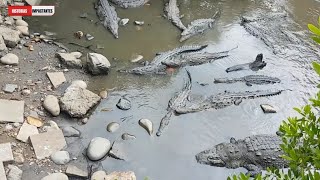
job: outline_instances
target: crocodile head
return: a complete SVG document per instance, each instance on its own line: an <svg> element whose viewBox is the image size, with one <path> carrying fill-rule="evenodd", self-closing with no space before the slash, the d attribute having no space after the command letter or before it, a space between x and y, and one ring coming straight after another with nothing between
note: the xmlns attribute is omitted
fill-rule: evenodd
<svg viewBox="0 0 320 180"><path fill-rule="evenodd" d="M257 71L264 68L267 64L264 60L263 62L263 54L258 54L255 61L249 64L249 68L254 71Z"/></svg>

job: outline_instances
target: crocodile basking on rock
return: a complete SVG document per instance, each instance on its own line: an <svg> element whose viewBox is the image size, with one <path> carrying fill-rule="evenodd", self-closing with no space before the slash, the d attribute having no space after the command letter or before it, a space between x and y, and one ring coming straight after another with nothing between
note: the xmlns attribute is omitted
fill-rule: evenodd
<svg viewBox="0 0 320 180"><path fill-rule="evenodd" d="M179 14L180 13L179 9L177 5L177 0L169 0L169 1L165 6L166 18L172 22L172 24L179 28L179 29L184 30L186 29L185 25L182 23L180 18L181 18Z"/></svg>
<svg viewBox="0 0 320 180"><path fill-rule="evenodd" d="M213 28L214 24L219 17L220 17L221 12L220 10L216 12L212 18L206 19L198 19L191 22L187 27L181 34L180 42L182 42L190 38L191 37L196 35L202 33L207 30Z"/></svg>
<svg viewBox="0 0 320 180"><path fill-rule="evenodd" d="M207 150L201 152L196 155L196 159L198 163L212 166L223 167L234 169L236 168L243 167L247 169L249 175L254 176L261 173L262 170L265 170L269 167L275 167L280 169L288 167L288 162L282 158L283 152L280 147L282 143L281 137L274 135L253 135L236 141L234 138L230 138L230 143L221 143Z"/></svg>
<svg viewBox="0 0 320 180"><path fill-rule="evenodd" d="M253 71L257 71L264 68L265 67L267 63L264 61L263 60L263 54L258 54L255 61L254 61L250 63L241 64L230 67L226 69L227 74L228 72L244 70L251 69Z"/></svg>
<svg viewBox="0 0 320 180"><path fill-rule="evenodd" d="M113 3L120 7L125 8L136 8L142 6L148 2L150 0L109 0Z"/></svg>
<svg viewBox="0 0 320 180"><path fill-rule="evenodd" d="M192 113L202 111L209 109L220 109L233 105L238 105L245 99L252 99L260 97L266 97L270 96L279 95L283 90L257 90L259 91L255 91L235 92L237 93L225 91L224 93L220 93L216 95L213 95L207 98L201 102L200 103L196 103L182 107L179 107L175 109L176 114L181 114Z"/></svg>
<svg viewBox="0 0 320 180"><path fill-rule="evenodd" d="M168 106L167 110L168 112L161 120L159 128L156 134L158 136L160 136L162 133L165 127L168 126L171 116L175 113L175 109L179 107L184 107L186 104L186 102L190 94L192 85L192 81L190 73L187 70L188 79L185 83L185 84L182 90L169 100Z"/></svg>
<svg viewBox="0 0 320 180"><path fill-rule="evenodd" d="M115 38L118 38L118 23L119 19L116 12L115 7L114 7L108 3L108 0L99 0L97 8L97 14L100 20L104 26L106 28L113 34Z"/></svg>
<svg viewBox="0 0 320 180"><path fill-rule="evenodd" d="M275 77L273 77L262 75L250 75L246 76L238 78L216 78L214 79L214 83L230 83L241 82L245 82L247 86L252 86L252 84L256 84L260 85L265 84L269 84L280 83L281 81L281 80Z"/></svg>

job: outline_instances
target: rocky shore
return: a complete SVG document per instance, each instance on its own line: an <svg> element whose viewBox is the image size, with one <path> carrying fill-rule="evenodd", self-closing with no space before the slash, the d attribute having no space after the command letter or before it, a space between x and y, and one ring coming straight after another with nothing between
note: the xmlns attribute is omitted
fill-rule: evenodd
<svg viewBox="0 0 320 180"><path fill-rule="evenodd" d="M90 112L102 99L107 97L107 92L103 91L97 94L87 89L87 83L91 75L107 75L111 65L107 58L100 54L92 53L84 55L80 52L69 52L67 48L59 43L55 42L54 33L47 32L41 33L30 31L28 24L20 17L9 17L2 13L0 17L0 84L1 88L0 95L0 175L1 179L15 180L26 179L41 180L89 179L95 180L118 179L137 179L132 171L124 172L114 172L108 173L99 166L95 168L93 162L101 160L111 152L112 144L108 139L97 137L91 140L84 152L79 149L81 133L77 128L70 126L59 126L61 121L73 120L83 126L88 120ZM69 150L75 147L79 152Z"/></svg>

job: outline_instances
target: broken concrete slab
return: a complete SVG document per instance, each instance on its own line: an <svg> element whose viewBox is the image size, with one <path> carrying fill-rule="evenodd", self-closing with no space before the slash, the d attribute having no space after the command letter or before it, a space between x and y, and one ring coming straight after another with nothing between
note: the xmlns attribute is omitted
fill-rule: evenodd
<svg viewBox="0 0 320 180"><path fill-rule="evenodd" d="M74 165L68 165L67 170L66 168L66 173L68 176L72 176L86 178L88 177L88 172L87 168L81 168Z"/></svg>
<svg viewBox="0 0 320 180"><path fill-rule="evenodd" d="M61 130L51 130L51 131L44 133L39 134L30 136L30 139L36 155L37 159L43 159L47 157L49 157L54 153L61 150L62 149L66 146L66 142L63 134Z"/></svg>
<svg viewBox="0 0 320 180"><path fill-rule="evenodd" d="M70 53L57 53L57 57L62 61L62 63L66 64L68 67L69 68L82 68L82 64L81 59L78 59L83 55L79 52L74 52Z"/></svg>
<svg viewBox="0 0 320 180"><path fill-rule="evenodd" d="M25 120L23 118L24 108L24 101L20 101L8 100L0 99L0 123L5 122L16 122L21 123Z"/></svg>
<svg viewBox="0 0 320 180"><path fill-rule="evenodd" d="M18 134L16 138L17 139L23 142L27 142L30 136L34 135L39 134L37 127L34 126L27 123L24 123L21 127Z"/></svg>
<svg viewBox="0 0 320 180"><path fill-rule="evenodd" d="M66 79L63 72L47 72L47 75L51 82L54 87L55 88L56 88L60 85L66 81Z"/></svg>
<svg viewBox="0 0 320 180"><path fill-rule="evenodd" d="M0 179L3 180L7 180L6 175L3 164L4 163L0 162Z"/></svg>
<svg viewBox="0 0 320 180"><path fill-rule="evenodd" d="M3 88L2 90L7 93L12 93L19 87L15 84L6 84Z"/></svg>
<svg viewBox="0 0 320 180"><path fill-rule="evenodd" d="M11 147L11 143L2 143L4 144L0 144L0 162L5 162L12 161L14 160Z"/></svg>

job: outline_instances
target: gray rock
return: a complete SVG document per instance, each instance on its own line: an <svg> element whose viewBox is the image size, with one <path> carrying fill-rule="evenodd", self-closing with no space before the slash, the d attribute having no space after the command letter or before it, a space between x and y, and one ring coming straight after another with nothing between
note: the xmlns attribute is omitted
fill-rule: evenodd
<svg viewBox="0 0 320 180"><path fill-rule="evenodd" d="M80 59L79 58L83 55L79 52L73 52L71 53L57 53L57 57L63 62L62 63L66 64L69 68L82 68L82 63Z"/></svg>
<svg viewBox="0 0 320 180"><path fill-rule="evenodd" d="M22 123L24 120L24 101L18 101L10 100L0 99L0 122L17 122Z"/></svg>
<svg viewBox="0 0 320 180"><path fill-rule="evenodd" d="M62 173L53 173L51 174L46 176L41 179L42 180L69 180L68 176Z"/></svg>
<svg viewBox="0 0 320 180"><path fill-rule="evenodd" d="M4 144L0 144L0 162L9 162L14 160L12 152L11 143L2 143Z"/></svg>
<svg viewBox="0 0 320 180"><path fill-rule="evenodd" d="M66 174L69 176L74 176L78 177L87 178L89 174L88 175L88 170L83 168L80 168L74 165L68 165L67 169L66 170Z"/></svg>
<svg viewBox="0 0 320 180"><path fill-rule="evenodd" d="M87 86L86 82L85 82L81 80L76 80L72 81L72 82L70 86L71 87L79 87L83 89L86 89L87 87Z"/></svg>
<svg viewBox="0 0 320 180"><path fill-rule="evenodd" d="M58 116L60 113L60 109L59 102L58 98L52 95L49 95L45 97L43 104L44 109L45 109L49 112L54 116Z"/></svg>
<svg viewBox="0 0 320 180"><path fill-rule="evenodd" d="M262 109L264 113L276 113L277 111L274 107L268 104L261 104L260 106Z"/></svg>
<svg viewBox="0 0 320 180"><path fill-rule="evenodd" d="M5 51L7 51L8 50L4 41L3 37L1 35L0 37L0 52Z"/></svg>
<svg viewBox="0 0 320 180"><path fill-rule="evenodd" d="M10 180L20 180L22 179L22 175L23 171L16 166L12 165L8 165L8 172L7 179Z"/></svg>
<svg viewBox="0 0 320 180"><path fill-rule="evenodd" d="M106 175L106 172L101 170L99 171L97 171L92 174L91 179L92 180L104 180Z"/></svg>
<svg viewBox="0 0 320 180"><path fill-rule="evenodd" d="M89 41L95 38L90 34L87 34L85 35L87 40Z"/></svg>
<svg viewBox="0 0 320 180"><path fill-rule="evenodd" d="M96 53L88 53L87 56L88 69L91 74L93 75L108 74L109 70L109 69L111 65L110 63L106 57L100 54Z"/></svg>
<svg viewBox="0 0 320 180"><path fill-rule="evenodd" d="M9 65L18 65L19 61L19 59L17 55L10 53L7 54L0 59L0 61L2 64Z"/></svg>
<svg viewBox="0 0 320 180"><path fill-rule="evenodd" d="M119 23L121 26L124 26L128 24L129 20L128 18L123 18L125 19L121 19Z"/></svg>
<svg viewBox="0 0 320 180"><path fill-rule="evenodd" d="M19 31L13 30L9 28L0 26L0 33L2 36L7 47L12 48L13 48L17 45L20 40L19 34L20 36L21 32Z"/></svg>
<svg viewBox="0 0 320 180"><path fill-rule="evenodd" d="M66 81L66 79L63 72L47 72L47 75L51 82L54 87L55 88L56 88L60 85Z"/></svg>
<svg viewBox="0 0 320 180"><path fill-rule="evenodd" d="M133 22L137 25L141 25L139 26L144 25L144 21L135 21Z"/></svg>
<svg viewBox="0 0 320 180"><path fill-rule="evenodd" d="M71 88L66 90L66 92L60 100L60 106L62 110L66 112L72 117L76 117L80 118L85 116L88 111L99 102L101 98L97 95L89 90L83 89L79 87L73 87Z"/></svg>
<svg viewBox="0 0 320 180"><path fill-rule="evenodd" d="M109 140L104 138L98 137L94 137L90 142L87 149L87 155L90 160L95 161L99 160L106 156L109 151L111 148L111 144Z"/></svg>
<svg viewBox="0 0 320 180"><path fill-rule="evenodd" d="M73 127L71 126L66 126L68 127L63 127L62 130L65 137L80 137L80 131L79 131Z"/></svg>
<svg viewBox="0 0 320 180"><path fill-rule="evenodd" d="M113 172L107 175L104 180L136 180L136 178L135 173L131 171L126 171L128 172Z"/></svg>
<svg viewBox="0 0 320 180"><path fill-rule="evenodd" d="M29 36L29 31L27 26L16 26L16 29L22 33L22 34L27 36L28 34Z"/></svg>
<svg viewBox="0 0 320 180"><path fill-rule="evenodd" d="M16 138L17 139L23 142L28 142L29 137L33 135L39 134L37 127L34 126L27 123L23 123L23 125L22 125Z"/></svg>
<svg viewBox="0 0 320 180"><path fill-rule="evenodd" d="M15 21L17 22L15 22L17 26L28 26L28 23L23 20L19 19L17 20Z"/></svg>
<svg viewBox="0 0 320 180"><path fill-rule="evenodd" d="M7 93L12 93L19 87L15 84L7 84L3 87L3 91Z"/></svg>
<svg viewBox="0 0 320 180"><path fill-rule="evenodd" d="M121 97L116 105L119 109L124 110L129 110L131 107L131 103L129 99L128 99L124 96L122 97Z"/></svg>
<svg viewBox="0 0 320 180"><path fill-rule="evenodd" d="M150 135L152 135L153 131L153 125L151 121L147 119L140 119L139 121L139 125L145 129L149 134Z"/></svg>
<svg viewBox="0 0 320 180"><path fill-rule="evenodd" d="M70 163L70 156L68 152L66 151L60 151L53 153L50 157L53 162L58 165L63 165L68 163L69 161Z"/></svg>
<svg viewBox="0 0 320 180"><path fill-rule="evenodd" d="M128 133L123 133L125 134L122 134L121 138L124 140L132 140L137 138L135 136Z"/></svg>
<svg viewBox="0 0 320 180"><path fill-rule="evenodd" d="M84 118L80 121L84 124L86 124L88 122L88 118Z"/></svg>
<svg viewBox="0 0 320 180"><path fill-rule="evenodd" d="M112 122L108 124L107 127L107 131L112 133L118 130L120 126L120 124L115 122Z"/></svg>
<svg viewBox="0 0 320 180"><path fill-rule="evenodd" d="M2 179L3 180L7 180L6 175L5 168L4 170L3 162L0 162L0 176Z"/></svg>

